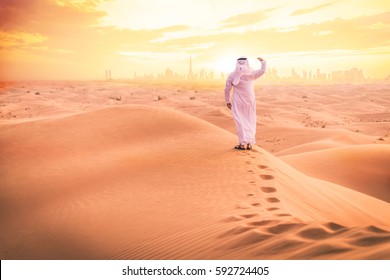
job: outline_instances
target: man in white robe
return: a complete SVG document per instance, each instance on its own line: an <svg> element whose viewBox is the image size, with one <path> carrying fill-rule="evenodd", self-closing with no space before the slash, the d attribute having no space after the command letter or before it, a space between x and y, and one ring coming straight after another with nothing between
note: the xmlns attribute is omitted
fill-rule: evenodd
<svg viewBox="0 0 390 280"><path fill-rule="evenodd" d="M236 149L244 150L246 149L250 150L255 143L256 125L256 103L254 91L254 80L258 78L264 74L266 70L266 61L261 58L257 58L261 63L261 69L257 70L253 70L249 67L249 63L247 57L240 57L237 62L235 71L230 74L227 79L224 94L225 92L225 100L228 108L231 109L237 130L239 145L235 146ZM233 87L233 93L231 98L230 92Z"/></svg>

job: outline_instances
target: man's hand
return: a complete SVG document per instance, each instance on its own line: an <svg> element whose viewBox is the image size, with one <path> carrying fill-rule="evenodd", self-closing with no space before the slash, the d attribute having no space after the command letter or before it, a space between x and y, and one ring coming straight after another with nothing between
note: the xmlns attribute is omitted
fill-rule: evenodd
<svg viewBox="0 0 390 280"><path fill-rule="evenodd" d="M229 109L233 108L232 107L231 103L228 103L226 104Z"/></svg>
<svg viewBox="0 0 390 280"><path fill-rule="evenodd" d="M256 58L261 62L262 62L264 61L265 60L260 57Z"/></svg>

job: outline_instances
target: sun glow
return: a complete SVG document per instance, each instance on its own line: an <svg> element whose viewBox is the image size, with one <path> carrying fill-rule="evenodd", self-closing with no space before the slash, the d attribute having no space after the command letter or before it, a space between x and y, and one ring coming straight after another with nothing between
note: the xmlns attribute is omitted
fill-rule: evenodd
<svg viewBox="0 0 390 280"><path fill-rule="evenodd" d="M231 55L225 55L227 56L222 56L213 63L214 65L214 70L218 72L230 72L234 70L235 69L236 61L236 60L238 57Z"/></svg>

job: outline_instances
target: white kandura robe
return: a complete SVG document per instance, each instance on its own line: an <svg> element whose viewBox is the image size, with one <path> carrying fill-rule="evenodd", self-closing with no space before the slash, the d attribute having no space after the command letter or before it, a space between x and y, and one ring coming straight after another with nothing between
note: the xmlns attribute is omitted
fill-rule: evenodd
<svg viewBox="0 0 390 280"><path fill-rule="evenodd" d="M232 112L235 123L240 144L255 144L256 124L256 104L254 90L254 80L258 78L264 74L266 70L266 62L263 59L261 69L248 72L244 74L240 73L236 70L229 75L226 81L225 91L225 101L232 104ZM233 86L232 102L230 102L230 92Z"/></svg>

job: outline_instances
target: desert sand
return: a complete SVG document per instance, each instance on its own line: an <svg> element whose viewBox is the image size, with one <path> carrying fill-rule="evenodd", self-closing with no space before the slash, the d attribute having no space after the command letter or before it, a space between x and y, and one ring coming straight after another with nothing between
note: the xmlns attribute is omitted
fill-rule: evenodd
<svg viewBox="0 0 390 280"><path fill-rule="evenodd" d="M268 85L261 80L256 85L258 123L257 144L252 151L238 151L233 149L237 141L233 119L223 100L223 83L107 81L85 82L9 82L0 84L0 225L0 259L390 259L390 84L342 85Z"/></svg>

